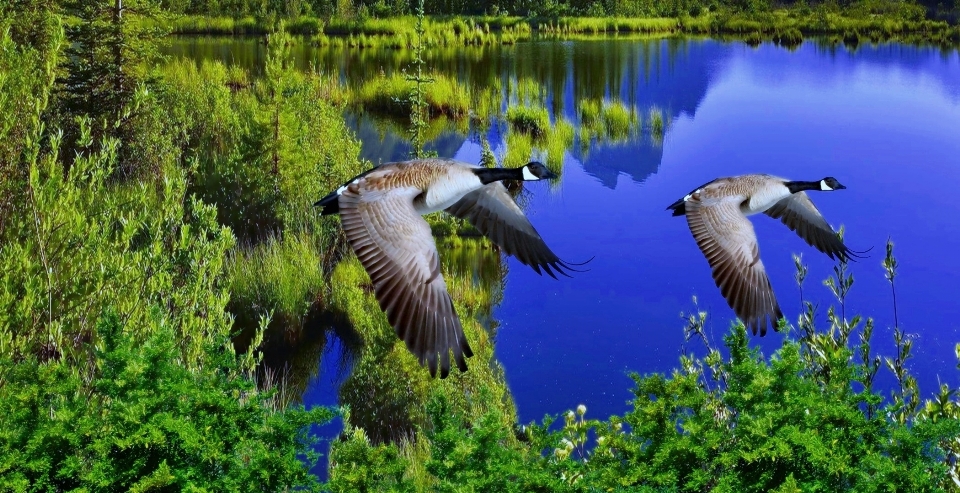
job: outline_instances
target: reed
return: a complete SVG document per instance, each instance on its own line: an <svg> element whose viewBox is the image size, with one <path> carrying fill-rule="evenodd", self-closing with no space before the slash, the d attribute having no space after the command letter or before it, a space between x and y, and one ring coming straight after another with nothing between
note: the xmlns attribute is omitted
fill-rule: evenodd
<svg viewBox="0 0 960 493"><path fill-rule="evenodd" d="M650 110L650 122L651 134L655 140L662 140L665 132L665 122L663 112L659 107L652 107Z"/></svg>
<svg viewBox="0 0 960 493"><path fill-rule="evenodd" d="M230 309L240 319L258 320L260 316L270 314L273 323L288 330L296 331L300 330L311 307L318 299L326 284L321 261L323 254L316 239L306 233L290 234L283 238L275 237L250 249L239 249L231 253L225 265L227 283L231 294Z"/></svg>
<svg viewBox="0 0 960 493"><path fill-rule="evenodd" d="M413 89L415 83L404 78L402 74L395 73L388 76L381 76L367 81L359 88L352 91L351 98L353 105L363 110L396 116L408 116L410 111L408 96ZM432 81L425 89L425 100L432 116L446 115L458 119L466 117L470 107L471 96L467 88L454 79L443 74L433 74L429 76Z"/></svg>
<svg viewBox="0 0 960 493"><path fill-rule="evenodd" d="M506 112L506 119L514 130L525 133L535 137L540 137L545 135L550 126L549 115L546 109L542 107L524 106L509 106Z"/></svg>

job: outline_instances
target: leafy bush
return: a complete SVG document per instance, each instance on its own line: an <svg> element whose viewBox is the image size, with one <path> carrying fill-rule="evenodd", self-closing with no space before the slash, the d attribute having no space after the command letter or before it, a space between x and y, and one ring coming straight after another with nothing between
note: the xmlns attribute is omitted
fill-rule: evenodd
<svg viewBox="0 0 960 493"><path fill-rule="evenodd" d="M226 340L202 346L202 365L191 368L181 363L176 332L157 311L150 328L130 330L115 313L108 313L97 326L94 344L88 345L89 365L74 366L65 360L42 361L32 356L15 363L6 354L0 357L0 482L17 490L66 490L74 488L145 491L153 488L231 491L244 490L254 483L261 491L277 491L292 487L317 486L317 478L309 474L302 461L314 462L318 455L311 449L317 440L305 432L310 424L328 422L334 414L328 408L274 410L269 406L271 394L258 392ZM130 334L138 332L150 333L143 341Z"/></svg>
<svg viewBox="0 0 960 493"><path fill-rule="evenodd" d="M944 386L936 398L920 406L916 382L905 368L912 342L896 328L897 356L884 361L900 384L887 403L872 387L881 359L871 353L872 320L844 317L845 299L854 281L842 263L825 283L836 295L840 307L828 309L829 329L819 332L813 325L813 306L801 316L798 329L782 324L783 345L769 358L750 347L745 327L737 323L724 339L726 356L708 343L703 329L707 314L700 312L687 317L686 340L699 336L707 348L703 357L685 353L673 374L632 375L635 385L632 411L603 420L587 420L585 406L566 412L559 430L550 416L540 425L508 426L494 409L469 417L443 400L449 395L432 395L426 408L427 419L417 435L417 444L376 444L352 438L343 453L369 464L362 476L356 469L340 472L341 462L331 465L333 491L344 491L337 475L353 473L353 485L361 481L392 491L409 491L414 482L436 491L946 491L957 481L956 460L960 435L960 410L952 397L956 391ZM897 271L890 243L884 264L891 287ZM426 465L425 470L415 468L403 451L416 447L424 450L410 455ZM378 474L374 463L390 469L390 477ZM798 260L798 283L807 273ZM852 335L859 330L859 340L854 344Z"/></svg>

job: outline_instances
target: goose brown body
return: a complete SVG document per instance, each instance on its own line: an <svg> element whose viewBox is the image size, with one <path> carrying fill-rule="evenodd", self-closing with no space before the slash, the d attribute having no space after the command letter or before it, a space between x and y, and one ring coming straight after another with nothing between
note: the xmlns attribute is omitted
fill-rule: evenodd
<svg viewBox="0 0 960 493"><path fill-rule="evenodd" d="M830 177L818 182L795 182L766 174L751 174L717 179L696 189L667 208L674 210L674 215L685 215L693 237L710 265L715 283L734 312L754 334L765 335L768 324L776 329L777 320L783 316L761 259L754 229L747 216L760 213L779 219L808 243L829 256L846 262L853 254L841 241L806 194L804 190L834 190L846 188Z"/></svg>
<svg viewBox="0 0 960 493"><path fill-rule="evenodd" d="M473 356L443 279L438 253L429 226L421 215L443 210L469 221L496 244L539 272L542 267L553 277L550 267L561 273L566 266L547 246L499 181L508 177L535 179L555 176L539 163L529 163L520 175L519 170L490 170L457 161L440 159L421 159L383 165L356 177L317 203L324 206L324 214L339 213L345 236L373 282L375 295L390 324L412 353L435 375L439 367L441 379L449 374L451 353L461 372L467 369L465 358Z"/></svg>

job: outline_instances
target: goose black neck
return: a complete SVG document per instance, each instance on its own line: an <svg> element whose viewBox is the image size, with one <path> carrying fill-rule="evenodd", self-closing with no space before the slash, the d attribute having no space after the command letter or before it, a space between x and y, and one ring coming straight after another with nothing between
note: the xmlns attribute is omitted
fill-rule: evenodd
<svg viewBox="0 0 960 493"><path fill-rule="evenodd" d="M788 181L784 183L792 194L802 191L811 190L821 190L821 185L820 181Z"/></svg>
<svg viewBox="0 0 960 493"><path fill-rule="evenodd" d="M473 170L473 171L480 179L484 185L497 181L506 180L524 180L522 168L481 168Z"/></svg>

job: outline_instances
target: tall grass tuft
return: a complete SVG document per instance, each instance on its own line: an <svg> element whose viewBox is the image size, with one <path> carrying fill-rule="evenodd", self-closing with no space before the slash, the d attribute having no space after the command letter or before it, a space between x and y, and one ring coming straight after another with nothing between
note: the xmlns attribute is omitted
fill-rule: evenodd
<svg viewBox="0 0 960 493"><path fill-rule="evenodd" d="M663 139L665 131L665 123L663 111L658 107L652 107L650 110L650 122L651 134L655 140L659 141Z"/></svg>
<svg viewBox="0 0 960 493"><path fill-rule="evenodd" d="M252 248L235 250L229 257L225 265L227 284L231 293L230 310L241 320L253 322L268 314L275 325L295 332L301 329L308 313L320 297L326 285L322 264L323 254L316 239L306 232L266 241Z"/></svg>
<svg viewBox="0 0 960 493"><path fill-rule="evenodd" d="M522 106L509 106L506 112L506 120L511 124L512 128L520 132L523 132L535 137L540 137L545 135L550 126L548 111L544 107Z"/></svg>

